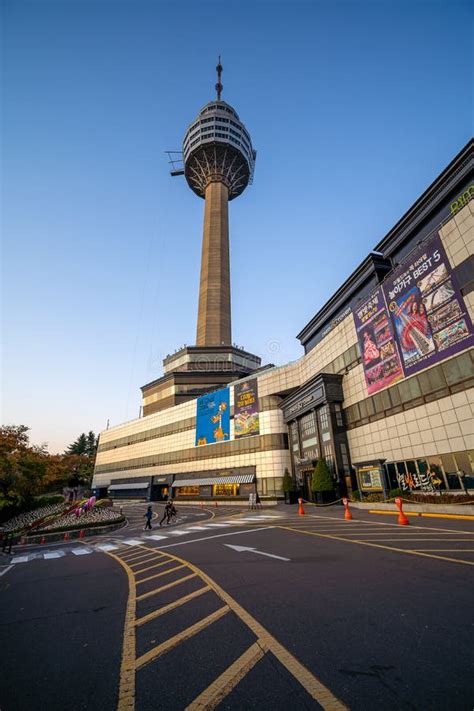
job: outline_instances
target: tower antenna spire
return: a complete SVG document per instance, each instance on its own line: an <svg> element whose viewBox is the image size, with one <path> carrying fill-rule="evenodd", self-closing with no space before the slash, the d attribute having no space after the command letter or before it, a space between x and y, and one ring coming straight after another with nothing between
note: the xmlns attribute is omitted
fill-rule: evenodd
<svg viewBox="0 0 474 711"><path fill-rule="evenodd" d="M221 82L221 76L223 69L222 65L221 64L221 58L219 54L218 63L216 67L217 75L218 80L215 86L215 87L217 94L217 100L220 101L221 99L221 95L223 88L223 86Z"/></svg>

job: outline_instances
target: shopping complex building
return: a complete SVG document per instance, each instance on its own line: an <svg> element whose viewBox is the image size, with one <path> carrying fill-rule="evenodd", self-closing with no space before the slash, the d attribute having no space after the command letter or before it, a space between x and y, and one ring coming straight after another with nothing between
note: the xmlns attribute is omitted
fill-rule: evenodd
<svg viewBox="0 0 474 711"><path fill-rule="evenodd" d="M274 500L282 496L282 478L288 470L305 496L310 497L310 479L318 457L326 458L339 494L358 490L368 493L398 488L425 491L461 489L460 474L474 487L474 256L474 142L470 141L297 335L302 347L302 357L284 366L261 365L260 358L231 344L230 323L230 282L228 256L228 201L239 195L251 180L256 156L248 133L234 109L220 99L220 70L217 100L205 106L186 134L183 148L184 174L194 192L205 199L204 230L196 346L183 348L164 361L164 376L142 387L142 417L101 432L93 482L96 493L156 500L171 495L183 500L218 498L242 499L257 491L262 499Z"/></svg>

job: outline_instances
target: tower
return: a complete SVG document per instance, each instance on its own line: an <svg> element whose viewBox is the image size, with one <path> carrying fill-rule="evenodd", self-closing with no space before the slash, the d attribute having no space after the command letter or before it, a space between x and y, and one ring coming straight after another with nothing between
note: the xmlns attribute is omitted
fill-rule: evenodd
<svg viewBox="0 0 474 711"><path fill-rule="evenodd" d="M202 346L231 345L231 314L228 203L242 193L252 179L256 155L253 149L250 136L235 110L220 98L223 87L221 82L222 66L219 59L217 67L216 100L207 104L187 129L183 143L184 174L191 189L200 197L205 199L204 221L196 344Z"/></svg>
<svg viewBox="0 0 474 711"><path fill-rule="evenodd" d="M231 381L248 375L260 367L261 358L232 344L228 203L240 195L252 180L256 156L249 134L234 108L220 99L223 88L221 80L222 67L219 57L217 68L216 99L205 105L185 133L182 152L183 168L175 169L174 160L171 175L184 175L189 186L194 193L205 200L196 340L196 345L183 347L163 360L164 376L142 387L144 415L172 406L227 385Z"/></svg>

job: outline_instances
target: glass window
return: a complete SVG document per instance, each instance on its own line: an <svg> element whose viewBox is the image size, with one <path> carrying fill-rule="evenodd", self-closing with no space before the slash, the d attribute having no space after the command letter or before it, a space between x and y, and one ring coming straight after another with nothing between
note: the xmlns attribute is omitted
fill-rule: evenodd
<svg viewBox="0 0 474 711"><path fill-rule="evenodd" d="M236 484L214 484L213 487L213 496L238 496L240 487Z"/></svg>
<svg viewBox="0 0 474 711"><path fill-rule="evenodd" d="M336 419L336 425L339 427L343 427L344 425L342 410L341 405L337 403L334 406L335 413Z"/></svg>
<svg viewBox="0 0 474 711"><path fill-rule="evenodd" d="M322 406L318 411L320 425L323 432L328 430L329 429L329 425L328 412L327 406Z"/></svg>
<svg viewBox="0 0 474 711"><path fill-rule="evenodd" d="M199 487L200 486L185 486L181 487L177 487L176 490L176 494L178 497L183 496L198 496L200 492Z"/></svg>
<svg viewBox="0 0 474 711"><path fill-rule="evenodd" d="M347 447L345 443L341 443L340 445L340 449L341 457L343 468L345 474L350 474L350 468Z"/></svg>

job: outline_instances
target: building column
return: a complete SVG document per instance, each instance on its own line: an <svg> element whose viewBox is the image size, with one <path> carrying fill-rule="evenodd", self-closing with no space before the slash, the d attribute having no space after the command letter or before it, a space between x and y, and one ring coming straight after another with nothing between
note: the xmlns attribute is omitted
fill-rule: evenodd
<svg viewBox="0 0 474 711"><path fill-rule="evenodd" d="M228 213L228 188L223 182L210 182L206 189L205 200L204 226L202 248L199 301L196 344L202 346L231 345L231 308L230 285L229 236Z"/></svg>

